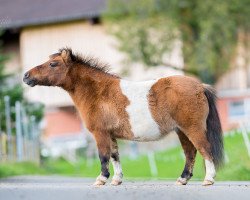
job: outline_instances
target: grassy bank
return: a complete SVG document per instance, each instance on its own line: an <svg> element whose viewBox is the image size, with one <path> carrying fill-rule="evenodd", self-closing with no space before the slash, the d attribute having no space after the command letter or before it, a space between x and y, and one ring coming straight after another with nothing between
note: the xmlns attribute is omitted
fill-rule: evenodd
<svg viewBox="0 0 250 200"><path fill-rule="evenodd" d="M10 163L0 164L0 177L4 177L13 175L34 174L52 174L76 176L89 177L96 177L100 171L100 165L98 160L93 160L92 164L87 164L83 159L73 165L62 159L59 160L50 160L45 162L42 167L31 163ZM227 159L226 165L217 173L217 180L250 180L250 158L248 157L246 148L241 134L233 134L225 137L225 150ZM180 176L184 165L183 153L181 148L177 147L168 151L162 152L157 152L155 155L156 163L158 171L158 176L154 178L166 178L175 179ZM124 156L121 161L123 167L123 171L126 178L152 178L148 161L147 156L141 156L135 160L131 160ZM204 172L203 162L199 154L194 169L194 179L203 179L205 171Z"/></svg>

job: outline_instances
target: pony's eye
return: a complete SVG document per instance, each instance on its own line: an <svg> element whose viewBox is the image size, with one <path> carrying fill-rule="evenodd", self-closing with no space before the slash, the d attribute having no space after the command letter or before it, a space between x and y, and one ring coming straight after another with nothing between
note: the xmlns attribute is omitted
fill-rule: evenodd
<svg viewBox="0 0 250 200"><path fill-rule="evenodd" d="M58 62L50 62L49 66L50 64L50 67L56 67L58 64Z"/></svg>

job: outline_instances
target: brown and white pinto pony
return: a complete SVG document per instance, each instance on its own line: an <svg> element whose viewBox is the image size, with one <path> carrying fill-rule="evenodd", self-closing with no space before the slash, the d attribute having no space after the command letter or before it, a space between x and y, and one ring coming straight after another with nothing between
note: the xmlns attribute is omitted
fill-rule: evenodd
<svg viewBox="0 0 250 200"><path fill-rule="evenodd" d="M48 61L40 65L35 67L24 74L23 81L27 84L32 87L36 85L51 86L57 86L62 88L67 91L72 98L78 110L85 125L95 138L99 154L101 165L101 174L98 176L94 185L104 185L109 177L109 164L110 158L115 172L111 184L116 185L121 184L123 175L119 157L117 139L121 139L137 141L153 141L161 139L171 131L175 131L178 135L185 154L186 160L185 166L183 171L176 183L180 185L185 185L192 176L193 168L197 151L198 150L204 159L205 163L206 173L203 185L213 185L216 173L215 168L221 165L223 161L223 144L221 126L215 103L216 97L213 89L209 86L201 83L194 78L183 76L172 76L149 81L135 82L124 80L114 75L108 73L106 66L100 63L95 59L81 56L73 53L71 49L67 48L63 48L57 53L50 56Z"/></svg>

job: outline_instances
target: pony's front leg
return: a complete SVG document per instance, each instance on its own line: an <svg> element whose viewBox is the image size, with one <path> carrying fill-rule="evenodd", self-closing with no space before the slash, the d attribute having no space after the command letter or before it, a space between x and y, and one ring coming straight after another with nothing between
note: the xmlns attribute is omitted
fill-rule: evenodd
<svg viewBox="0 0 250 200"><path fill-rule="evenodd" d="M101 162L101 172L99 176L97 177L95 182L94 185L97 186L105 185L110 175L109 170L109 163L111 152L111 142L110 135L106 134L105 135L100 133L95 133L94 135L96 142L98 150L100 162Z"/></svg>
<svg viewBox="0 0 250 200"><path fill-rule="evenodd" d="M119 159L119 155L117 141L115 138L112 138L111 141L111 159L114 171L114 175L112 179L111 185L112 185L116 186L121 184L122 182L123 175L122 170L121 164Z"/></svg>

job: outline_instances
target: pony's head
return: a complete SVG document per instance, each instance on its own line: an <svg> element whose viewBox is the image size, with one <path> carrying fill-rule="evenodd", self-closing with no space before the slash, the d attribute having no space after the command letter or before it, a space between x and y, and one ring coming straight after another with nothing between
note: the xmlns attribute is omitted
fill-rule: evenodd
<svg viewBox="0 0 250 200"><path fill-rule="evenodd" d="M70 60L72 51L69 49L62 49L57 53L53 54L50 56L48 61L31 69L24 74L23 81L27 84L32 87L36 85L51 86L61 86L65 84L67 73L68 73L71 61Z"/></svg>
<svg viewBox="0 0 250 200"><path fill-rule="evenodd" d="M101 77L120 78L116 75L108 73L108 65L104 63L99 62L99 60L95 58L87 56L82 56L79 54L74 54L70 48L63 48L58 51L60 52L50 55L48 61L31 69L24 74L23 81L27 84L32 87L36 85L51 86L58 86L63 88L67 90L73 87L73 84L79 84L79 81L74 81L78 78L80 78L79 75L86 75L91 76L97 78L98 76L98 81L100 81Z"/></svg>

